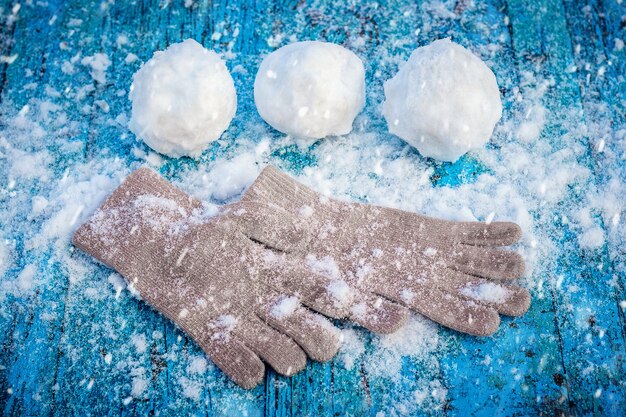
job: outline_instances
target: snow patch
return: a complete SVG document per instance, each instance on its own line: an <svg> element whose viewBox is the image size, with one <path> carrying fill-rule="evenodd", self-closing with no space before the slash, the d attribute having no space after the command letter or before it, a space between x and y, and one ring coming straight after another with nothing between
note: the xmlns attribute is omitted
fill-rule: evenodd
<svg viewBox="0 0 626 417"><path fill-rule="evenodd" d="M471 283L462 288L460 292L464 295L475 300L499 304L504 303L509 295L509 290L505 287L493 282L485 282L477 285Z"/></svg>
<svg viewBox="0 0 626 417"><path fill-rule="evenodd" d="M281 319L291 316L296 310L300 304L297 297L284 297L274 304L271 310L270 314L276 318Z"/></svg>
<svg viewBox="0 0 626 417"><path fill-rule="evenodd" d="M81 64L90 68L90 74L94 81L102 85L106 84L106 73L111 63L110 59L106 54L102 53L97 53L93 55L85 57L81 60Z"/></svg>

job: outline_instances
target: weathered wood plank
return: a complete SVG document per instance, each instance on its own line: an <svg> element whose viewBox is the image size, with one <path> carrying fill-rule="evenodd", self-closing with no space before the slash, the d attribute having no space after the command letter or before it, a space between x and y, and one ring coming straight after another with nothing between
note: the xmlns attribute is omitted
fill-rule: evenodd
<svg viewBox="0 0 626 417"><path fill-rule="evenodd" d="M570 226L557 221L553 236L560 237L559 244L564 254L557 260L555 278L559 278L561 283L553 286L553 293L556 299L557 317L561 342L569 411L576 414L603 413L614 413L625 406L619 404L618 398L623 398L623 387L613 381L611 376L613 372L623 373L622 364L613 362L615 356L624 353L624 338L620 330L615 291L608 285L612 272L606 248L592 252L580 249ZM540 67L546 77L553 77L558 88L550 89L546 96L545 105L554 116L548 119L546 128L554 149L580 146L576 158L579 163L592 168L591 151L586 137L572 131L571 115L580 114L582 107L577 80L568 68L574 61L572 43L568 33L563 6L560 2L548 2L531 7L527 4L508 1L519 65L530 69L538 67L532 61L532 57L540 57L542 62ZM585 188L594 186L595 180L593 173L586 183L573 188L568 198L556 211L556 216L567 216L580 200L580 194ZM597 395L599 389L608 392L607 396ZM554 120L557 114L562 114L560 120Z"/></svg>
<svg viewBox="0 0 626 417"><path fill-rule="evenodd" d="M106 268L94 267L79 280L49 251L42 255L29 252L17 236L20 261L8 274L14 277L27 263L34 263L47 280L30 299L4 301L12 315L0 318L0 365L0 401L5 415L68 414L318 415L413 414L420 412L391 402L410 404L424 387L418 381L431 380L447 391L448 403L444 409L423 411L430 414L491 415L495 411L515 415L561 412L576 414L615 414L624 408L623 365L612 357L624 353L623 312L617 307L624 293L606 285L613 275L624 281L615 261L618 248L604 247L596 252L582 251L575 243L576 234L549 216L536 219L540 227L551 228L558 248L558 262L544 264L537 274L546 275L551 287L522 319L506 320L495 338L479 340L442 331L446 346L428 362L405 358L399 382L368 376L364 356L348 371L339 363L309 364L305 372L289 379L269 371L265 385L247 393L235 387L211 364L203 371L202 353L190 339L145 305L124 293L116 297ZM261 57L295 33L299 39L324 39L348 45L364 58L368 73L368 104L367 125L401 152L405 145L387 133L376 102L381 100L382 83L413 48L445 35L477 48L492 43L503 45L490 63L498 77L506 100L522 71L556 79L559 88L550 90L543 103L556 116L569 107L587 112L593 103L611 103L616 128L623 126L624 82L609 82L623 74L623 53L615 56L608 43L623 35L621 8L612 2L593 4L593 10L604 11L602 16L584 13L579 5L566 0L567 10L553 0L537 5L514 1L494 1L468 9L462 1L456 5L457 18L436 17L429 2L388 1L377 4L279 1L198 2L187 8L182 1L143 1L129 4L113 3L101 10L99 2L73 2L23 5L12 51L21 51L18 60L6 68L6 88L0 97L20 108L33 97L46 98L46 84L61 92L91 84L95 88L82 100L47 99L60 105L75 125L67 134L84 145L77 152L59 152L50 144L55 174L59 175L77 159L89 162L105 150L110 157L120 156L127 165L143 160L132 153L134 147L146 151L115 117L130 114L126 90L139 63L123 62L130 51L147 61L153 51L191 36L206 46L236 54L228 66L242 65L234 74L240 100L238 114L222 145L213 146L201 159L206 162L235 150L238 135L277 138L281 136L262 124L252 101L252 82ZM430 164L435 171L433 183L450 187L470 181L483 169L479 161L465 157L458 164ZM93 82L88 69L77 63L75 74L65 74L60 67L80 50L83 57L105 51L112 62L105 87ZM606 67L606 76L588 86L591 96L579 93L585 74L563 72L570 63L592 62L594 72L603 62L592 61L599 56L612 58L614 65ZM572 141L586 148L588 137L566 134L570 127L551 117L545 135L556 149ZM315 153L289 148L275 150L295 173L315 161ZM160 171L174 179L194 160L168 160ZM603 164L603 158L589 149L578 156L578 161L590 167ZM39 225L23 214L20 229L28 237ZM568 33L593 47L575 55ZM32 195L49 189L19 183L16 192ZM579 197L575 188L565 202L553 210L560 215ZM84 20L77 28L67 28L71 18ZM596 170L591 181L603 182L602 172ZM90 264L86 256L75 254L74 261ZM118 35L126 36L129 44L118 46ZM595 364L594 372L586 373L588 363ZM367 334L366 351L374 349ZM32 90L22 87L35 80ZM574 285L579 292L565 292ZM397 60L381 60L389 54ZM593 315L593 327L585 321ZM604 390L595 398L596 387ZM5 198L0 209L8 208Z"/></svg>
<svg viewBox="0 0 626 417"><path fill-rule="evenodd" d="M443 371L448 383L450 399L448 409L453 414L489 415L497 410L508 415L550 413L560 394L560 388L553 382L552 377L559 365L559 351L558 340L550 336L554 331L554 313L551 299L534 294L533 307L524 317L512 319L504 318L500 329L495 337L486 339L455 336L457 345L443 358ZM515 98L515 87L520 84L510 31L509 12L504 2L494 2L469 8L461 3L457 8L458 17L447 25L446 31L454 40L475 49L495 72L503 95L506 112L513 114L519 111ZM446 164L436 172L441 176L440 185L450 186L472 180L467 172L479 175L484 169L477 163L466 158L460 163ZM506 137L496 137L493 141L506 141ZM543 274L536 270L533 275Z"/></svg>

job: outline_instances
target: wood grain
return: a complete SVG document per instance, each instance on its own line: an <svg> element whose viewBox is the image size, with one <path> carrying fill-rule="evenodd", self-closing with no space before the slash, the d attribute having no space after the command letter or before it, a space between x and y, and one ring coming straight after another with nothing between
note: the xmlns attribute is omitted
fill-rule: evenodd
<svg viewBox="0 0 626 417"><path fill-rule="evenodd" d="M14 239L19 261L1 279L14 278L25 265L33 263L45 283L27 300L9 296L3 302L8 315L0 315L0 408L3 416L34 415L77 415L338 416L423 414L428 415L515 416L538 415L624 415L626 404L624 358L626 348L624 312L619 303L625 298L624 248L610 242L593 252L579 247L575 233L563 219L569 206L581 200L585 184L578 185L548 214L533 213L537 227L552 231L556 252L535 271L546 290L543 297L535 297L530 312L521 318L505 319L496 337L480 339L441 330L446 346L428 358L403 358L402 378L395 382L369 376L362 358L349 370L337 363L309 363L305 371L289 379L269 371L264 384L249 392L237 388L209 361L206 373L194 373L189 364L204 357L200 349L175 326L127 294L115 299L107 281L111 272L103 267L83 280L74 280L70 269L53 256L54 247L43 251L24 248L24 243L39 227L23 212L15 221ZM87 86L85 100L62 100L62 106L72 123L56 134L59 141L47 144L58 176L75 163L89 161L105 152L130 164L137 161L133 136L111 120L130 111L127 93L133 72L156 51L190 36L217 51L233 53L228 67L244 69L234 72L239 102L238 114L222 141L203 155L203 161L231 153L235 139L243 135L253 141L279 134L264 126L255 109L252 94L254 74L263 56L294 34L298 40L321 39L348 45L362 57L368 74L368 107L370 128L402 152L410 152L400 140L388 134L378 108L383 84L415 47L445 36L477 48L494 43L502 44L489 61L505 97L510 97L526 71L541 79L553 79L557 87L549 89L543 102L549 112L545 134L554 150L575 144L575 160L590 169L589 183L600 187L610 181L602 167L607 156L597 150L595 139L582 131L575 131L558 116L566 110L588 121L604 111L613 122L605 132L610 136L626 125L626 49L615 50L615 39L625 39L625 5L615 1L491 0L469 7L461 0L454 4L454 19L437 15L430 2L397 0L375 2L280 0L197 1L187 8L182 0L146 0L107 2L88 0L53 0L22 4L16 24L0 26L0 55L19 54L14 64L0 64L0 103L19 110L33 98L47 97L46 86L70 96ZM470 182L486 167L469 155L454 164L431 164L435 185L452 186ZM85 68L77 64L75 73L64 72L61 65L79 53L82 58L104 51L112 61L105 86L94 82ZM414 403L426 380L447 391L445 406L435 409L401 408ZM315 155L291 145L274 151L294 173L316 163ZM194 160L167 160L160 172L173 179ZM139 371L148 383L140 400L130 396ZM197 399L182 394L181 384L193 385L199 392ZM17 1L0 0L5 18ZM60 140L80 143L70 151L59 149ZM25 195L38 195L37 187L14 190ZM600 213L593 213L593 222L607 231ZM137 63L123 62L129 52L139 55ZM10 196L1 195L0 210L7 209ZM103 114L96 103L103 100L111 109ZM145 340L146 349L136 349L133 340ZM561 286L579 288L573 292L560 291ZM519 111L514 102L506 111ZM626 178L626 165L622 163L622 179ZM72 253L77 260L86 255Z"/></svg>

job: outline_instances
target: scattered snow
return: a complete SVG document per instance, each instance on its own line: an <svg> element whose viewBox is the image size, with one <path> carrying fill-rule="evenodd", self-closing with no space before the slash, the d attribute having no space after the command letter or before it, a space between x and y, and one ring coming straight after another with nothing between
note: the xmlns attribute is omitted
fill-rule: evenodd
<svg viewBox="0 0 626 417"><path fill-rule="evenodd" d="M222 315L209 324L209 328L211 328L216 332L212 335L212 339L228 339L231 333L237 325L238 321L236 317L232 315Z"/></svg>
<svg viewBox="0 0 626 417"><path fill-rule="evenodd" d="M9 267L12 262L12 255L9 246L8 242L4 240L0 237L0 277L2 277L9 268Z"/></svg>
<svg viewBox="0 0 626 417"><path fill-rule="evenodd" d="M400 295L403 301L408 304L414 299L415 295L416 294L412 291L408 289L403 289Z"/></svg>
<svg viewBox="0 0 626 417"><path fill-rule="evenodd" d="M150 382L146 375L146 369L143 367L138 367L131 370L132 379L132 383L131 396L135 398L142 397L148 386Z"/></svg>
<svg viewBox="0 0 626 417"><path fill-rule="evenodd" d="M591 249L601 247L605 242L603 230L599 227L595 226L583 232L583 233L578 236L578 241L581 247L587 249Z"/></svg>
<svg viewBox="0 0 626 417"><path fill-rule="evenodd" d="M301 207L298 212L300 216L304 218L308 218L310 217L314 214L314 210L311 206L305 205Z"/></svg>
<svg viewBox="0 0 626 417"><path fill-rule="evenodd" d="M476 300L492 303L503 303L509 294L508 289L496 283L490 282L477 284L470 284L461 289L461 294Z"/></svg>
<svg viewBox="0 0 626 417"><path fill-rule="evenodd" d="M139 59L137 55L133 53L128 53L124 60L125 63L130 64L135 62Z"/></svg>
<svg viewBox="0 0 626 417"><path fill-rule="evenodd" d="M359 331L349 327L342 329L342 337L343 343L337 359L343 366L346 369L351 370L354 366L359 357L361 357L365 352L365 342L364 338Z"/></svg>
<svg viewBox="0 0 626 417"><path fill-rule="evenodd" d="M374 337L373 341L374 351L370 354L368 353L365 362L365 368L371 376L378 377L384 377L389 379L396 380L401 377L402 358L406 356L418 357L422 357L436 350L439 346L440 342L438 334L438 327L428 320L420 316L412 315L405 326L393 334Z"/></svg>
<svg viewBox="0 0 626 417"><path fill-rule="evenodd" d="M122 276L115 272L110 274L107 280L113 287L115 291L115 299L119 299L122 292L126 287L126 282Z"/></svg>
<svg viewBox="0 0 626 417"><path fill-rule="evenodd" d="M272 308L270 314L276 318L280 319L288 317L292 315L296 310L300 304L297 297L285 297L279 300Z"/></svg>
<svg viewBox="0 0 626 417"><path fill-rule="evenodd" d="M336 305L340 306L344 305L348 305L352 298L352 291L345 281L335 279L328 284L327 289L329 293L333 298Z"/></svg>
<svg viewBox="0 0 626 417"><path fill-rule="evenodd" d="M73 286L67 307L92 312L85 299L102 307L101 292L110 298L103 303L114 312L104 323L84 321L88 344L62 339L60 347L69 353L62 360L73 360L93 348L102 353L100 366L116 378L128 378L118 396L126 404L145 395L153 371L132 361L142 348L129 339L116 346L118 335L143 334L146 346L169 347L161 358L181 368L172 372L184 395L191 399L202 398L203 377L211 384L216 376L204 370L213 366L196 346L162 328L158 331L127 319L123 312L136 311L123 279L70 247L71 234L131 171L145 164L156 167L179 187L204 201L223 202L233 200L251 183L265 163L273 163L323 194L399 208L448 219L469 220L511 220L520 224L525 234L517 249L528 262L528 275L522 282L537 297L581 293L568 274L554 273L557 259L563 255L563 236L547 226L560 221L573 233L567 250L607 248L611 261L597 267L612 272L611 286L626 272L625 184L626 130L607 104L588 105L584 112L555 103L552 96L561 85L537 75L544 71L540 62L535 73L498 68L499 49L508 47L500 41L475 46L474 52L489 62L503 87L504 114L488 147L465 158L479 169L471 175L459 174L458 184L450 185L439 174L451 166L430 163L381 128L382 82L394 73L398 65L415 46L415 39L399 37L381 27L381 39L387 39L365 62L369 78L366 110L355 120L353 133L339 139L329 138L312 145L277 134L265 126L252 106L242 108L229 131L197 161L173 161L150 151L127 132L128 109L119 103L127 101L117 94L129 84L100 87L127 80L144 52L129 39L117 52L114 39L97 39L110 44L105 53L83 57L72 38L57 41L66 58L47 62L47 70L69 80L68 84L40 85L33 71L26 71L22 90L33 99L18 104L3 99L0 110L0 225L0 302L17 296L25 309L32 309L40 300L33 296L41 286L69 282ZM406 398L394 398L393 409L383 415L411 414L415 407L431 410L445 403L446 392L440 378L438 355L448 344L438 326L414 316L399 334L382 338L341 323L344 342L338 363L358 374L362 369L368 379L403 381L414 389ZM430 1L409 10L422 22L416 35L421 41L431 36L438 19L458 20L454 1ZM588 85L594 82L611 83L616 66L606 61L574 64L572 76L589 75ZM239 87L251 81L250 64L243 55L230 54ZM589 317L603 305L582 302L576 309L576 324L581 332L589 332ZM362 52L371 44L366 32L348 37L345 43ZM236 318L227 315L214 323L225 337L236 324ZM421 371L402 376L400 369L407 356ZM3 21L9 27L22 15L17 3ZM583 157L588 147L597 166L595 177ZM279 45L292 40L290 33L276 33L271 40ZM3 63L20 66L24 56L1 56ZM0 305L0 317L16 313L10 301ZM482 361L484 366L495 366L502 356L493 353ZM42 320L59 320L64 316L56 310L41 316ZM617 38L610 54L623 53L623 40ZM94 81L83 85L72 83L89 72ZM83 370L75 366L67 368L72 377ZM550 360L541 360L539 368L548 370ZM221 43L231 39L220 27ZM412 21L411 17L396 20L397 26ZM238 89L248 103L252 93ZM81 375L87 387L94 375ZM183 345L192 354L184 363ZM626 311L626 301L621 298L618 307ZM94 387L103 388L98 375ZM372 255L386 256L379 248ZM588 94L586 85L581 85L582 94ZM103 332L89 333L92 326Z"/></svg>
<svg viewBox="0 0 626 417"><path fill-rule="evenodd" d="M85 57L81 60L81 64L90 68L90 73L94 81L95 81L99 84L106 84L106 73L111 63L110 59L106 54L102 53L97 53L93 55Z"/></svg>
<svg viewBox="0 0 626 417"><path fill-rule="evenodd" d="M11 55L0 55L0 64L5 63L9 65L15 62L18 57L18 54L15 54Z"/></svg>
<svg viewBox="0 0 626 417"><path fill-rule="evenodd" d="M202 383L199 381L192 380L186 377L182 376L178 379L178 381L182 388L182 393L184 397L197 401L199 400L201 395L202 389Z"/></svg>
<svg viewBox="0 0 626 417"><path fill-rule="evenodd" d="M203 374L207 369L207 359L203 356L196 356L191 359L191 360L187 368L189 373L196 374Z"/></svg>
<svg viewBox="0 0 626 417"><path fill-rule="evenodd" d="M534 141L538 139L545 124L546 110L544 106L538 103L536 103L531 105L525 114L523 122L517 127L517 137L526 142Z"/></svg>
<svg viewBox="0 0 626 417"><path fill-rule="evenodd" d="M137 353L142 354L146 352L147 347L147 343L146 338L144 334L134 334L131 338L131 340L137 352Z"/></svg>
<svg viewBox="0 0 626 417"><path fill-rule="evenodd" d="M309 254L306 258L307 265L312 272L318 274L331 278L340 283L341 273L339 268L334 259L329 256L326 256L320 259L318 259L314 254ZM340 286L334 286L335 290L337 293L337 295L341 295L344 291Z"/></svg>
<svg viewBox="0 0 626 417"><path fill-rule="evenodd" d="M256 177L260 171L260 167L258 164L257 152L247 152L245 151L230 159L222 159L201 167L200 169L185 173L182 181L176 182L180 187L202 200L212 199L221 202L227 201L233 197L238 196ZM263 144L259 144L257 147L258 152L263 152L262 148Z"/></svg>

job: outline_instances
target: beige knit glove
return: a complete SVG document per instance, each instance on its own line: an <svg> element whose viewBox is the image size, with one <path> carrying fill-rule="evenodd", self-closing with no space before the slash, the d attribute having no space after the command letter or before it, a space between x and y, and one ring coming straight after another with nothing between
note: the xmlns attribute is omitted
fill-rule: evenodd
<svg viewBox="0 0 626 417"><path fill-rule="evenodd" d="M474 335L489 335L496 331L500 322L499 314L516 316L524 313L529 308L530 296L527 290L518 286L510 285L507 281L520 277L524 270L524 261L517 253L496 248L515 243L522 234L518 225L508 222L458 222L441 220L399 210L355 203L348 203L330 199L306 187L275 168L267 166L245 194L242 201L274 204L305 220L315 237L304 251L308 256L308 264L313 269L336 270L342 272L350 287L369 296L354 295L355 300L367 299L373 296L399 303L445 326ZM369 305L357 302L352 306L351 317L356 323Z"/></svg>
<svg viewBox="0 0 626 417"><path fill-rule="evenodd" d="M131 174L86 223L79 228L72 239L75 245L118 272L128 281L130 288L149 304L177 324L200 345L212 361L240 386L250 388L258 384L264 376L263 359L280 374L291 375L304 368L306 360L305 353L314 360L325 361L333 357L340 346L340 334L329 321L311 310L315 310L336 317L344 316L352 300L338 296L330 288L346 286L341 280L311 271L301 259L291 255L308 244L309 237L296 216L264 204L245 202L225 207L217 216L207 216L201 203L175 188L149 169L142 168ZM253 242L251 238L266 243L266 248Z"/></svg>

